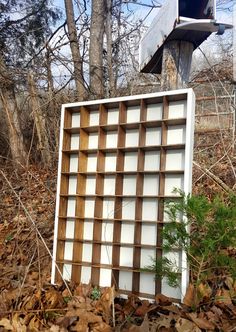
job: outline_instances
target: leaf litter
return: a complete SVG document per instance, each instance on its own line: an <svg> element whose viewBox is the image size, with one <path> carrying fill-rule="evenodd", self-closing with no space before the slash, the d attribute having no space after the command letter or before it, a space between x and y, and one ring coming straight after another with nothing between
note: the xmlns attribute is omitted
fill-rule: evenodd
<svg viewBox="0 0 236 332"><path fill-rule="evenodd" d="M88 285L69 283L70 293L64 284L54 285L50 284L50 270L51 260L44 246L37 237L34 229L27 219L23 210L2 177L0 177L0 303L0 331L41 331L62 332L66 331L99 332L121 331L132 332L142 331L183 332L216 331L231 332L236 331L236 283L232 278L226 277L223 283L216 289L208 284L200 284L197 288L190 284L182 304L177 304L162 294L158 294L152 302L131 295L126 299L122 298L112 287L99 289L99 298L93 298L94 286ZM4 170L30 214L35 221L49 249L52 251L55 199L55 172L31 167L18 175L9 168ZM231 254L235 256L235 251L232 247Z"/></svg>

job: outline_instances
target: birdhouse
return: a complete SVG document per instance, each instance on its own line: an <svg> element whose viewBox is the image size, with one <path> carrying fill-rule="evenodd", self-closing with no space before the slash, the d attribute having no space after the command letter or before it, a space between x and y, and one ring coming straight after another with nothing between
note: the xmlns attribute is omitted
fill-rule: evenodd
<svg viewBox="0 0 236 332"><path fill-rule="evenodd" d="M165 0L164 4L159 11L157 15L154 19L150 27L140 42L139 59L140 71L146 73L161 73L162 57L164 45L169 41L174 40L187 41L192 43L195 49L213 33L223 34L226 29L232 28L232 25L216 21L216 0L200 0L196 1L188 0Z"/></svg>

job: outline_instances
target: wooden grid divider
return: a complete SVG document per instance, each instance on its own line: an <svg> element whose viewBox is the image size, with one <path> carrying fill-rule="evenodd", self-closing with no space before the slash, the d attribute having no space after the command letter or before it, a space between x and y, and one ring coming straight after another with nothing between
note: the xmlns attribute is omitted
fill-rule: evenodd
<svg viewBox="0 0 236 332"><path fill-rule="evenodd" d="M68 274L73 281L78 282L85 279L95 285L108 284L113 284L125 294L132 292L140 296L153 298L154 294L162 291L162 281L155 281L153 290L149 287L153 282L153 274L143 272L142 268L147 262L149 252L155 252L156 257L162 257L162 231L164 223L164 203L166 199L177 199L174 195L167 194L168 176L174 176L177 180L186 173L181 167L186 142L180 139L176 145L173 140L168 142L169 129L179 130L188 124L185 117L169 118L169 109L171 104L172 114L175 101L186 101L191 93L187 91L181 94L166 95L162 94L134 99L130 99L105 103L88 102L83 105L65 108L62 134L61 157L61 167L58 215L56 221L57 225L56 260L62 274L68 269ZM171 163L173 158L178 158L179 167L175 170ZM91 274L85 277L83 268L91 269ZM107 275L103 281L105 271L111 271L111 281ZM54 280L60 280L59 273L55 273ZM89 252L87 248L91 248L91 259ZM167 155L168 159L169 170L167 168ZM176 106L181 108L183 103Z"/></svg>

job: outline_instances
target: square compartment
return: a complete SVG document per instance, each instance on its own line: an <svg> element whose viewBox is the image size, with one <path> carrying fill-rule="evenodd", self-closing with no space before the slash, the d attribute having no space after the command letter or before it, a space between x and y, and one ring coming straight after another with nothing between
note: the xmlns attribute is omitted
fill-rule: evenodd
<svg viewBox="0 0 236 332"><path fill-rule="evenodd" d="M185 118L187 113L187 101L185 100L181 100L179 101L175 101L169 102L169 114L168 118L171 119L181 118Z"/></svg>
<svg viewBox="0 0 236 332"><path fill-rule="evenodd" d="M85 244L83 244L82 253L82 261L84 262L88 262L88 263L92 262L92 244L83 243Z"/></svg>
<svg viewBox="0 0 236 332"><path fill-rule="evenodd" d="M87 218L93 218L94 216L95 201L94 199L90 199L86 198L85 201L85 208L84 217Z"/></svg>
<svg viewBox="0 0 236 332"><path fill-rule="evenodd" d="M108 109L107 112L107 124L118 124L119 120L119 109L117 108L113 108L115 109Z"/></svg>
<svg viewBox="0 0 236 332"><path fill-rule="evenodd" d="M174 170L184 170L185 162L185 151L183 150L170 150L166 152L166 169L167 171Z"/></svg>
<svg viewBox="0 0 236 332"><path fill-rule="evenodd" d="M156 250L154 249L141 249L140 266L142 268L146 268L144 267L151 266L153 263L153 259L155 262L156 254Z"/></svg>
<svg viewBox="0 0 236 332"><path fill-rule="evenodd" d="M64 254L64 260L68 260L72 261L73 257L73 242L71 241L65 241Z"/></svg>
<svg viewBox="0 0 236 332"><path fill-rule="evenodd" d="M104 198L103 201L103 212L102 217L106 219L113 219L114 217L115 202L113 198Z"/></svg>
<svg viewBox="0 0 236 332"><path fill-rule="evenodd" d="M129 220L135 220L135 199L123 198L122 201L122 219Z"/></svg>
<svg viewBox="0 0 236 332"><path fill-rule="evenodd" d="M99 286L102 287L109 287L111 286L111 282L112 270L110 269L105 269L101 268L100 271L100 279Z"/></svg>
<svg viewBox="0 0 236 332"><path fill-rule="evenodd" d="M125 146L128 147L137 147L139 142L139 131L135 129L129 129L131 130L126 130L125 142Z"/></svg>
<svg viewBox="0 0 236 332"><path fill-rule="evenodd" d="M115 176L111 175L108 175L104 176L104 187L103 191L104 195L115 195Z"/></svg>
<svg viewBox="0 0 236 332"><path fill-rule="evenodd" d="M89 133L88 140L88 149L97 149L98 147L98 133Z"/></svg>
<svg viewBox="0 0 236 332"><path fill-rule="evenodd" d="M161 128L157 127L159 128L146 128L146 140L145 142L146 146L160 145L161 143Z"/></svg>
<svg viewBox="0 0 236 332"><path fill-rule="evenodd" d="M71 140L70 149L73 150L79 150L80 136L79 134L71 134Z"/></svg>
<svg viewBox="0 0 236 332"><path fill-rule="evenodd" d="M120 247L120 266L129 267L133 267L133 248L125 247Z"/></svg>
<svg viewBox="0 0 236 332"><path fill-rule="evenodd" d="M112 242L113 240L113 229L114 227L113 222L107 221L108 220L103 220L102 225L102 230L101 241L108 242Z"/></svg>
<svg viewBox="0 0 236 332"><path fill-rule="evenodd" d="M66 224L66 235L65 233L66 238L71 239L75 238L74 237L75 221L76 220L71 219L67 219Z"/></svg>
<svg viewBox="0 0 236 332"><path fill-rule="evenodd" d="M155 246L157 242L157 225L149 224L142 223L141 234L141 244L144 245L153 245Z"/></svg>
<svg viewBox="0 0 236 332"><path fill-rule="evenodd" d="M115 172L116 170L116 154L114 153L108 153L106 154L105 155L105 172Z"/></svg>
<svg viewBox="0 0 236 332"><path fill-rule="evenodd" d="M96 172L97 166L97 155L95 154L88 154L87 159L87 172Z"/></svg>
<svg viewBox="0 0 236 332"><path fill-rule="evenodd" d="M62 274L64 279L69 281L71 279L72 271L72 265L70 264L64 264L63 266L63 270Z"/></svg>
<svg viewBox="0 0 236 332"><path fill-rule="evenodd" d="M142 209L142 220L151 221L157 221L158 215L158 201L157 199L153 199L143 198Z"/></svg>
<svg viewBox="0 0 236 332"><path fill-rule="evenodd" d="M71 155L70 156L70 163L69 172L78 172L78 156L77 154L73 154Z"/></svg>
<svg viewBox="0 0 236 332"><path fill-rule="evenodd" d="M145 152L144 169L146 171L158 171L160 168L160 152L158 151L147 151Z"/></svg>
<svg viewBox="0 0 236 332"><path fill-rule="evenodd" d="M146 196L157 196L159 191L159 176L157 175L144 175L143 186L143 195Z"/></svg>
<svg viewBox="0 0 236 332"><path fill-rule="evenodd" d="M117 148L118 136L117 131L108 131L106 134L106 148Z"/></svg>
<svg viewBox="0 0 236 332"><path fill-rule="evenodd" d="M123 195L136 195L136 176L132 175L124 175L123 180Z"/></svg>
<svg viewBox="0 0 236 332"><path fill-rule="evenodd" d="M165 176L165 187L164 194L167 196L174 196L174 195L178 196L179 194L172 193L175 188L182 190L184 189L184 176L182 175L169 175L169 174Z"/></svg>
<svg viewBox="0 0 236 332"><path fill-rule="evenodd" d="M83 239L86 240L92 240L93 238L93 234L94 222L89 220L87 220L85 219L83 223L84 223L83 226Z"/></svg>
<svg viewBox="0 0 236 332"><path fill-rule="evenodd" d="M155 274L152 274L140 273L140 280L139 291L142 293L150 294L151 295L155 295Z"/></svg>
<svg viewBox="0 0 236 332"><path fill-rule="evenodd" d="M80 127L80 113L76 112L78 113L72 113L71 126L71 127L75 128Z"/></svg>
<svg viewBox="0 0 236 332"><path fill-rule="evenodd" d="M124 155L124 171L137 171L138 156L136 152L126 152Z"/></svg>
<svg viewBox="0 0 236 332"><path fill-rule="evenodd" d="M132 291L132 272L124 271L120 271L119 274L119 289L123 290Z"/></svg>
<svg viewBox="0 0 236 332"><path fill-rule="evenodd" d="M134 241L134 229L135 231L134 223L122 222L121 229L121 235L120 242L123 243L132 244Z"/></svg>
<svg viewBox="0 0 236 332"><path fill-rule="evenodd" d="M185 144L185 133L186 129L185 126L181 125L178 125L174 126L169 126L167 132L167 143L168 145Z"/></svg>
<svg viewBox="0 0 236 332"><path fill-rule="evenodd" d="M112 263L112 246L110 245L101 245L101 254L100 263L103 264L111 265Z"/></svg>
<svg viewBox="0 0 236 332"><path fill-rule="evenodd" d="M148 104L147 107L147 121L151 121L160 120L162 119L163 108L163 104L161 103L157 103L159 104Z"/></svg>
<svg viewBox="0 0 236 332"><path fill-rule="evenodd" d="M161 293L166 296L170 298L182 299L181 298L181 289L182 288L178 287L175 288L168 285L168 281L166 277L165 276L162 280L161 285Z"/></svg>
<svg viewBox="0 0 236 332"><path fill-rule="evenodd" d="M69 198L68 196L67 207L67 216L70 217L75 217L76 200L76 198L70 197Z"/></svg>
<svg viewBox="0 0 236 332"><path fill-rule="evenodd" d="M140 120L140 106L138 105L136 106L131 106L127 107L127 108L126 112L127 116L126 122L129 123L139 122Z"/></svg>
<svg viewBox="0 0 236 332"><path fill-rule="evenodd" d="M95 195L96 183L96 178L95 176L91 176L87 175L86 180L86 192L85 190L86 195Z"/></svg>
<svg viewBox="0 0 236 332"><path fill-rule="evenodd" d="M75 195L77 190L77 177L75 176L69 176L68 192L69 195Z"/></svg>
<svg viewBox="0 0 236 332"><path fill-rule="evenodd" d="M86 266L82 266L81 269L81 283L88 284L90 283L91 279L91 267Z"/></svg>
<svg viewBox="0 0 236 332"><path fill-rule="evenodd" d="M99 124L99 111L90 111L89 124L91 126L98 126Z"/></svg>

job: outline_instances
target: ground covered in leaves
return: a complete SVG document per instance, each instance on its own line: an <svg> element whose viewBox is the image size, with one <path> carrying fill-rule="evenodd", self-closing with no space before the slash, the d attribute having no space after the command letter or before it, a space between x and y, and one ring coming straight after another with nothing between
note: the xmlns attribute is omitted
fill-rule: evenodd
<svg viewBox="0 0 236 332"><path fill-rule="evenodd" d="M33 167L16 172L11 167L4 164L0 169L0 331L84 331L98 332L119 331L147 332L161 331L165 332L172 331L182 332L215 331L231 332L236 330L236 283L230 278L226 278L215 288L216 283L200 284L197 289L190 285L183 304L175 304L161 294L157 294L155 299L152 303L138 298L134 295L127 299L121 298L112 287L99 290L90 285L79 285L69 284L68 287L64 284L54 286L50 284L50 278L51 258L45 246L52 252L56 178L56 170L48 171ZM214 181L209 180L208 187L215 188ZM39 234L43 236L44 242L40 238Z"/></svg>

